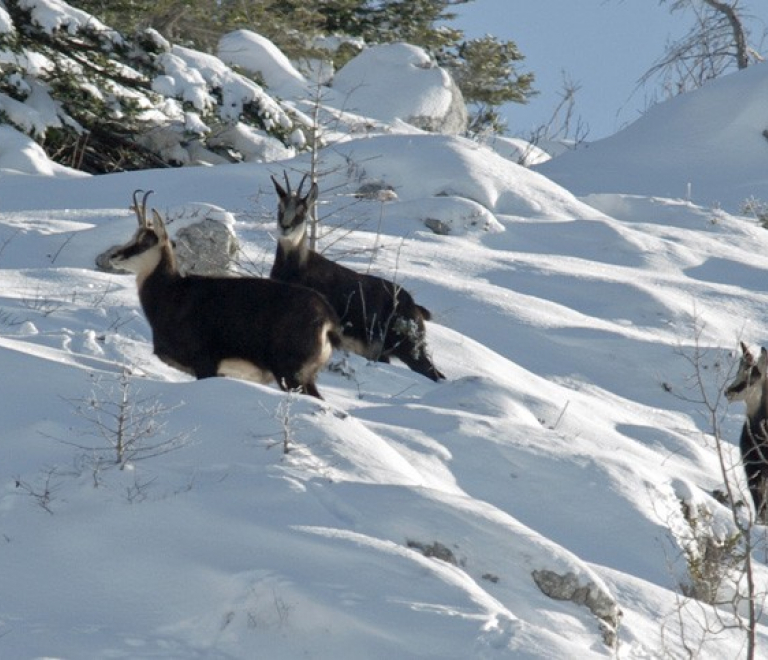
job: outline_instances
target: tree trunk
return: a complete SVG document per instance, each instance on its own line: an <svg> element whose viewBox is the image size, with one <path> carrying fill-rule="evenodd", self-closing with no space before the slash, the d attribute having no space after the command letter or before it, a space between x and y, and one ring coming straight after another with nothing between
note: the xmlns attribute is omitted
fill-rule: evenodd
<svg viewBox="0 0 768 660"><path fill-rule="evenodd" d="M743 25L741 20L737 13L734 5L716 0L704 0L704 2L718 12L724 15L730 24L736 49L736 53L737 65L739 70L746 69L749 63L747 41Z"/></svg>

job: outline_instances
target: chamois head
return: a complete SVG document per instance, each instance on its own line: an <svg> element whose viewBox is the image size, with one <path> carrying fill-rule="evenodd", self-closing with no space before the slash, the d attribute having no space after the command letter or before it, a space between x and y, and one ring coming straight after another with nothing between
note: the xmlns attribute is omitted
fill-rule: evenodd
<svg viewBox="0 0 768 660"><path fill-rule="evenodd" d="M271 178L279 198L278 209L278 229L280 233L279 239L287 240L295 245L301 242L304 237L307 217L308 212L318 196L318 185L313 182L307 194L302 197L301 192L308 175L304 175L297 190L292 192L287 173L284 171L286 187L284 189L272 175Z"/></svg>
<svg viewBox="0 0 768 660"><path fill-rule="evenodd" d="M163 221L157 211L153 209L153 221L149 220L146 215L146 208L147 200L152 191L145 192L139 204L138 195L145 191L137 190L133 194L133 203L131 207L136 214L139 226L134 235L126 244L115 250L110 259L110 264L114 267L132 272L143 279L155 269L164 256L173 264L173 253L170 240Z"/></svg>
<svg viewBox="0 0 768 660"><path fill-rule="evenodd" d="M735 378L725 390L725 395L729 401L748 401L757 399L758 404L762 394L762 387L765 382L768 363L768 351L763 347L760 352L760 357L756 360L745 343L741 342L742 355Z"/></svg>

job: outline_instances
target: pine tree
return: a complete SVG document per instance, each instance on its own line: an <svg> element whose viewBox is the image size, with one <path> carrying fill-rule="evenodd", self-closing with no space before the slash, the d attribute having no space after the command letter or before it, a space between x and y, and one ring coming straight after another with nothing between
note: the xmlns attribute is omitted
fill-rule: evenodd
<svg viewBox="0 0 768 660"><path fill-rule="evenodd" d="M467 102L473 104L475 108L469 129L470 133L474 133L489 129L495 132L503 132L504 125L498 113L498 107L507 102L525 103L532 94L533 73L519 74L512 64L525 59L512 41L500 41L490 35L482 38L461 42L458 47L458 57L447 62Z"/></svg>

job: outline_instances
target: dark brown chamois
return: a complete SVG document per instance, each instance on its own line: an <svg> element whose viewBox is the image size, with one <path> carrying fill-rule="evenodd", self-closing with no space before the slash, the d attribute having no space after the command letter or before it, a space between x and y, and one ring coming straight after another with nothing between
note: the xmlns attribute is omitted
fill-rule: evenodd
<svg viewBox="0 0 768 660"><path fill-rule="evenodd" d="M768 362L768 353L765 348L761 348L760 357L756 361L746 345L742 341L741 346L743 353L735 380L724 390L728 401L744 401L746 405L746 421L743 426L740 441L740 448L743 467L747 478L747 484L756 510L756 520L764 524L768 523L768 385L766 377Z"/></svg>
<svg viewBox="0 0 768 660"><path fill-rule="evenodd" d="M133 205L140 225L132 239L113 253L110 260L112 265L136 274L140 302L152 330L155 354L166 363L200 379L215 376L232 376L264 383L275 380L284 391L295 390L321 398L315 383L316 376L329 359L333 348L342 345L338 317L324 298L313 290L255 277L232 277L182 276L177 269L171 242L162 219L154 209L152 222L146 218L146 194L139 205L136 191Z"/></svg>
<svg viewBox="0 0 768 660"><path fill-rule="evenodd" d="M301 181L298 190L292 192L288 176L284 173L286 185L285 190L273 176L272 180L279 198L277 222L278 236L275 260L269 276L275 280L309 287L323 294L335 310L341 320L343 347L374 361L388 362L393 355L413 370L435 381L446 378L432 363L427 351L425 321L431 318L430 311L415 303L411 294L399 285L377 276L360 273L336 263L309 249L307 242L307 215L318 194L317 183L312 183L307 195L302 197L301 192L306 176Z"/></svg>

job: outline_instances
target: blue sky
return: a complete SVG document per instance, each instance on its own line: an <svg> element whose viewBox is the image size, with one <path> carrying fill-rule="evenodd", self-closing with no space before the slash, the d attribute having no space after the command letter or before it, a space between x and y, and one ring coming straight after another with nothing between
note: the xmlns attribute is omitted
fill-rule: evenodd
<svg viewBox="0 0 768 660"><path fill-rule="evenodd" d="M582 87L576 96L576 112L589 127L588 141L610 135L638 118L647 106L647 94L642 90L635 91L638 80L662 54L667 41L685 34L689 24L682 15L670 15L667 6L661 6L654 0L476 0L455 9L459 16L456 23L470 38L488 33L503 39L513 39L525 56L524 69L536 75L535 87L541 93L525 106L514 104L506 107L509 134L524 136L549 120L563 87L563 73ZM768 3L764 0L744 0L744 6L762 22L754 26L758 35L768 23Z"/></svg>

